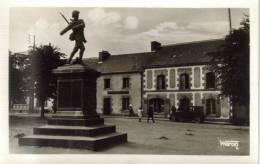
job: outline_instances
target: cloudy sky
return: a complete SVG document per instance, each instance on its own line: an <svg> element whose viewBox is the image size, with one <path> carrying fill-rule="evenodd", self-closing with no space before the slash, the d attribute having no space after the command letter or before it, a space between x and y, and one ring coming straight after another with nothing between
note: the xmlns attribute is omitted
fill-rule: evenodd
<svg viewBox="0 0 260 164"><path fill-rule="evenodd" d="M91 57L98 56L98 52L102 50L107 50L112 54L120 54L150 51L150 41L156 40L160 42L164 45L185 42L203 40L222 38L229 32L228 9L182 9L171 8L167 9L139 8L76 8L80 13L80 18L84 19L86 26L85 31L85 35L87 39L86 49L84 57ZM74 8L37 8L10 8L10 50L13 52L19 52L26 51L32 43L29 38L29 34L36 36L36 45L45 44L50 43L60 48L60 51L69 55L75 43L68 39L70 32L62 36L59 35L60 31L66 27L66 23L58 13L61 12L69 19ZM232 23L232 28L238 28L244 15L249 13L249 9L231 9Z"/></svg>

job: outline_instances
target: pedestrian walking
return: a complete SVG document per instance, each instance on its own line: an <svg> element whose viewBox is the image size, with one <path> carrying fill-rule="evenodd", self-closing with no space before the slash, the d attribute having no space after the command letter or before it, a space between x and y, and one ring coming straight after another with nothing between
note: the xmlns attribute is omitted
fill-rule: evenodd
<svg viewBox="0 0 260 164"><path fill-rule="evenodd" d="M172 118L173 118L175 114L177 109L176 109L175 105L172 105L170 112L170 114L169 119L172 120Z"/></svg>
<svg viewBox="0 0 260 164"><path fill-rule="evenodd" d="M137 112L139 120L140 123L142 118L142 113L143 111L141 107L137 110Z"/></svg>
<svg viewBox="0 0 260 164"><path fill-rule="evenodd" d="M149 123L150 117L152 119L153 123L155 123L154 118L154 112L152 107L150 106L148 109L148 114L147 123Z"/></svg>

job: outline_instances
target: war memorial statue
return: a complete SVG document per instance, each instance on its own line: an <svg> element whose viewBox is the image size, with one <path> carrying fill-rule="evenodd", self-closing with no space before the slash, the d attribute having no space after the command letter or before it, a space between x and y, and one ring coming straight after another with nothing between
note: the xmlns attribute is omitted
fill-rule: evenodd
<svg viewBox="0 0 260 164"><path fill-rule="evenodd" d="M62 35L66 33L67 31L72 30L72 32L69 37L69 38L71 41L75 41L75 45L72 52L71 53L69 59L67 60L67 64L71 64L72 59L79 49L79 58L76 58L76 59L75 63L82 64L82 59L85 49L84 43L86 43L87 42L85 38L84 33L85 24L83 19L79 19L79 14L80 12L76 10L75 9L72 13L72 18L74 19L70 19L71 21L69 22L61 12L61 14L62 16L68 24L68 26L60 32L60 35Z"/></svg>
<svg viewBox="0 0 260 164"><path fill-rule="evenodd" d="M127 133L116 132L116 125L108 125L104 124L104 119L96 111L97 101L96 97L97 79L101 73L83 64L82 61L83 54L85 49L84 44L86 41L84 35L84 29L85 25L83 20L79 19L79 11L73 10L72 15L73 19L70 22L62 15L69 25L59 33L62 35L71 29L70 40L75 41L75 46L68 61L69 65L63 65L57 68L52 71L53 75L57 78L57 94L56 113L52 115L52 117L48 119L48 125L43 127L38 127L34 128L34 134L31 136L26 136L19 138L19 145L36 146L48 146L70 148L90 149L91 150L97 151L110 146L122 143L127 142ZM74 55L79 49L80 51L79 59L70 64Z"/></svg>

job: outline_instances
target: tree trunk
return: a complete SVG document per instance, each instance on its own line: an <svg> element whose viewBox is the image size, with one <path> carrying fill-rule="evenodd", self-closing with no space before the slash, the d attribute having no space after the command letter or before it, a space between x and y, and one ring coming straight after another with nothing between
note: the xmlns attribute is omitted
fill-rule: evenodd
<svg viewBox="0 0 260 164"><path fill-rule="evenodd" d="M30 91L29 98L29 113L33 113L34 109L34 97L35 99L34 94L34 83L32 80L31 85L33 86Z"/></svg>
<svg viewBox="0 0 260 164"><path fill-rule="evenodd" d="M13 108L13 102L11 98L9 100L9 110L10 112Z"/></svg>
<svg viewBox="0 0 260 164"><path fill-rule="evenodd" d="M44 100L41 100L41 118L44 118Z"/></svg>

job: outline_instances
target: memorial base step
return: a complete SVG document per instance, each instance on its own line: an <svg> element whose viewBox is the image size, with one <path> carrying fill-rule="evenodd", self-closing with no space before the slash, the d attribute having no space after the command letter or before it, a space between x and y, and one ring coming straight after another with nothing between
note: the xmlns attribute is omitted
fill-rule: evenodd
<svg viewBox="0 0 260 164"><path fill-rule="evenodd" d="M48 120L48 124L51 125L57 125L78 126L90 126L95 125L104 124L104 118L93 118L85 119L69 118L49 118Z"/></svg>
<svg viewBox="0 0 260 164"><path fill-rule="evenodd" d="M47 125L45 126L34 128L33 133L37 135L51 135L70 136L88 136L88 137L100 135L105 134L112 133L116 132L116 128L115 125L99 125L87 127L85 126L63 126L51 125Z"/></svg>
<svg viewBox="0 0 260 164"><path fill-rule="evenodd" d="M88 149L96 151L106 147L122 143L127 142L127 133L117 133L115 125L104 125L104 118L100 118L99 116L95 117L84 117L88 119L79 118L72 116L74 117L55 117L48 119L48 125L43 126L39 127L33 129L33 136L27 136L19 138L19 145L24 146L48 146L70 148L81 148Z"/></svg>
<svg viewBox="0 0 260 164"><path fill-rule="evenodd" d="M100 115L96 114L98 115L85 115L81 112L82 113L78 112L77 113L67 112L57 112L57 113L52 115L52 118L56 118L71 119L85 119L96 118L100 118Z"/></svg>
<svg viewBox="0 0 260 164"><path fill-rule="evenodd" d="M127 142L127 134L125 133L111 133L109 134L101 135L93 137L73 136L64 136L44 135L40 135L26 136L19 139L19 145L34 146L50 146L54 147L73 148L88 149L96 151L99 150L118 144L122 143Z"/></svg>

